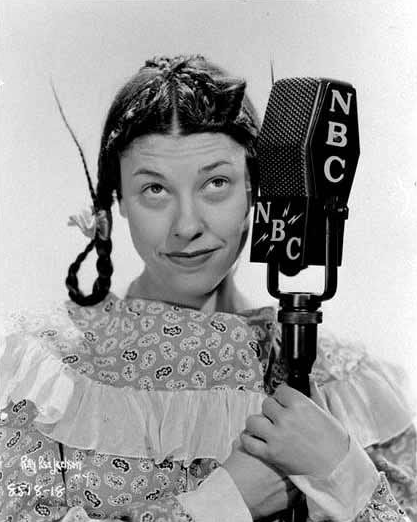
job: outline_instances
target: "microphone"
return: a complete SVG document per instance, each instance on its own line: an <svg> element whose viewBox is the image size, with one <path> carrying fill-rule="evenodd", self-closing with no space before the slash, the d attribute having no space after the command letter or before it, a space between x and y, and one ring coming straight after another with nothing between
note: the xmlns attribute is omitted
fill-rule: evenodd
<svg viewBox="0 0 417 522"><path fill-rule="evenodd" d="M255 197L254 215L250 261L279 265L279 270L285 275L294 276L308 265L326 265L326 218L331 213L339 217L335 240L336 245L334 254L339 267L342 260L344 221L348 215L347 202L359 156L359 140L355 89L348 83L327 79L301 78L291 78L277 81L272 88L261 130L258 138L257 151L260 173L258 193Z"/></svg>
<svg viewBox="0 0 417 522"><path fill-rule="evenodd" d="M310 392L309 375L316 357L317 345L317 325L322 322L321 302L334 296L337 286L337 267L341 265L344 223L348 216L347 202L359 156L359 140L355 89L348 83L329 79L293 78L278 81L273 85L257 144L257 155L260 174L258 192L255 196L250 261L268 264L268 292L281 301L277 319L282 325L282 352L288 368L288 384L309 396ZM325 265L325 287L322 295L302 292L281 292L279 288L279 271L288 276L294 276L310 265ZM305 522L309 513L305 500L289 514L288 522Z"/></svg>

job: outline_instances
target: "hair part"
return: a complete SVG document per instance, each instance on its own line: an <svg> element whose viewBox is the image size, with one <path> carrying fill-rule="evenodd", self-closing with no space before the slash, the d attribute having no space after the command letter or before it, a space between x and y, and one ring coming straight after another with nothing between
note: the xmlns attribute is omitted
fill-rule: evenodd
<svg viewBox="0 0 417 522"><path fill-rule="evenodd" d="M121 199L120 155L134 139L145 134L158 133L162 134L179 133L183 135L202 132L221 132L229 135L245 148L248 169L253 189L257 187L258 172L255 151L255 142L258 134L259 124L255 109L245 93L246 84L243 80L231 77L226 72L198 55L189 57L179 56L171 59L163 57L148 60L142 68L122 88L116 96L107 116L102 135L98 165L98 176L97 195L104 208L110 208L116 194L117 200Z"/></svg>

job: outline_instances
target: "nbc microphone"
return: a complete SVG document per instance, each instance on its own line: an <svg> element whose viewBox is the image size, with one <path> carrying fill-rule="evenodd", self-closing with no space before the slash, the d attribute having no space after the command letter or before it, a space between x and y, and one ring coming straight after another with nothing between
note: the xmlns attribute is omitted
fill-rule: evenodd
<svg viewBox="0 0 417 522"><path fill-rule="evenodd" d="M282 348L288 364L290 385L309 396L309 375L316 356L317 324L322 322L321 302L334 296L337 286L337 267L341 265L344 223L348 216L347 202L359 156L359 139L355 88L347 83L328 79L292 78L278 81L273 85L257 145L257 154L260 172L258 192L255 196L250 261L268 264L268 292L281 301L277 320L282 323ZM323 294L303 292L281 292L279 288L279 272L292 277L310 265L325 266L325 283Z"/></svg>

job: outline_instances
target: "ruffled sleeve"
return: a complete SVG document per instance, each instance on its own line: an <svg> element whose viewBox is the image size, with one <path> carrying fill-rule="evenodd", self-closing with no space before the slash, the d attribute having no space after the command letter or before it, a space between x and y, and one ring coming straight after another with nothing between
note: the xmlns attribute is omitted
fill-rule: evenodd
<svg viewBox="0 0 417 522"><path fill-rule="evenodd" d="M342 522L352 520L372 522L389 520L393 522L416 520L417 504L417 475L415 430L413 424L416 411L416 400L408 388L405 372L397 366L372 358L362 346L341 342L328 333L320 334L317 349L317 358L310 378L318 385L325 406L346 428L356 449L339 467L331 479L319 481L307 477L295 478L297 486L312 497L308 500L311 511L310 515L313 521L335 520ZM269 379L274 379L275 370ZM277 342L279 355L279 338ZM272 367L278 367L276 362Z"/></svg>
<svg viewBox="0 0 417 522"><path fill-rule="evenodd" d="M329 411L345 426L349 433L365 450L372 462L378 477L376 487L370 489L371 493L355 517L356 522L384 522L388 520L395 522L415 521L417 512L417 473L416 432L413 424L416 412L416 399L409 387L406 373L398 366L372 357L363 347L342 342L327 334L319 340L318 355L312 374L313 379L319 384ZM365 483L365 473L361 477L353 469L345 471L355 478L357 484ZM368 473L369 479L373 473ZM349 495L343 501L348 501Z"/></svg>
<svg viewBox="0 0 417 522"><path fill-rule="evenodd" d="M329 410L346 428L353 437L364 447L383 443L404 432L412 423L417 411L416 398L409 388L407 375L400 367L384 361L379 361L359 345L340 341L327 333L319 338L316 362L313 367L312 378L320 387Z"/></svg>

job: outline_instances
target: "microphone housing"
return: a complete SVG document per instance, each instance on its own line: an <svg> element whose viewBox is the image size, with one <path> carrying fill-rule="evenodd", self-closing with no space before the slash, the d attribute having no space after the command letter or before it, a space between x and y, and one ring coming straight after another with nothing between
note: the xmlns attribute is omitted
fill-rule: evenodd
<svg viewBox="0 0 417 522"><path fill-rule="evenodd" d="M341 265L344 227L344 222L348 214L347 203L359 156L359 137L355 88L348 83L327 79L303 78L291 78L278 81L273 85L257 144L257 153L260 173L258 193L255 197L255 211L252 236L251 261L279 265L280 271L287 275L293 275L310 265L326 265L326 219L330 215L338 222L337 233L337 266Z"/></svg>

